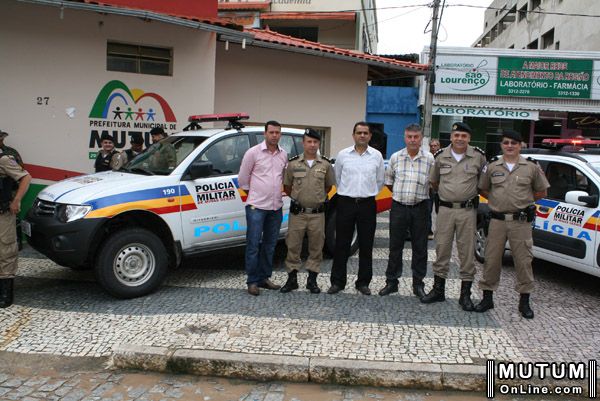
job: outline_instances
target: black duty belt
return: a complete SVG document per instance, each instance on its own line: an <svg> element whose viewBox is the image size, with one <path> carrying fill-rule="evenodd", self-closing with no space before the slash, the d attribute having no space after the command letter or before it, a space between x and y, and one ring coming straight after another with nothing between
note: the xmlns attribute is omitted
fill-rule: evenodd
<svg viewBox="0 0 600 401"><path fill-rule="evenodd" d="M508 213L502 213L498 212L490 211L490 216L495 219L509 221L528 221L527 217L524 213L520 212Z"/></svg>
<svg viewBox="0 0 600 401"><path fill-rule="evenodd" d="M301 207L300 209L300 213L310 213L314 214L323 213L325 210L325 206L326 205L322 204L315 208Z"/></svg>
<svg viewBox="0 0 600 401"><path fill-rule="evenodd" d="M476 202L475 198L462 202L447 202L440 199L439 201L439 205L442 206L449 208L455 209L468 208L472 208L475 206Z"/></svg>
<svg viewBox="0 0 600 401"><path fill-rule="evenodd" d="M351 201L356 203L360 203L374 200L375 198L374 196L361 198L356 198L340 195L340 197Z"/></svg>

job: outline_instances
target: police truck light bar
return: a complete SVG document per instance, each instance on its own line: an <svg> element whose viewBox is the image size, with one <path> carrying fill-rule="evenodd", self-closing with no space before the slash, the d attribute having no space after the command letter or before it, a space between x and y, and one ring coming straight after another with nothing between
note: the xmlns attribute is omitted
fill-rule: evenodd
<svg viewBox="0 0 600 401"><path fill-rule="evenodd" d="M550 138L542 140L542 146L549 148L561 148L565 146L579 147L582 148L596 147L600 147L600 140L594 140L583 138L557 139L551 139Z"/></svg>
<svg viewBox="0 0 600 401"><path fill-rule="evenodd" d="M220 114L216 114L194 115L188 117L188 122L191 123L182 130L186 131L193 130L198 130L202 128L199 123L204 122L224 121L228 121L227 129L240 129L245 126L239 120L245 120L249 119L249 114L245 113L222 113Z"/></svg>
<svg viewBox="0 0 600 401"><path fill-rule="evenodd" d="M249 119L249 115L246 113L222 113L220 114L215 114L193 115L188 117L188 122L203 122L224 121L237 121Z"/></svg>

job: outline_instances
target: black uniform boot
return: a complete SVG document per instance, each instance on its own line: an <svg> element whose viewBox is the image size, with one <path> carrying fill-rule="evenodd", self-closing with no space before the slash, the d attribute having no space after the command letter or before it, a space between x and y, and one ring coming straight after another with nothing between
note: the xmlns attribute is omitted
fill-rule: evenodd
<svg viewBox="0 0 600 401"><path fill-rule="evenodd" d="M419 300L423 303L428 303L441 302L445 301L445 279L439 276L435 275L434 278L434 284L430 292Z"/></svg>
<svg viewBox="0 0 600 401"><path fill-rule="evenodd" d="M474 311L481 313L494 308L493 299L493 291L489 290L483 290L483 297L482 301L475 306Z"/></svg>
<svg viewBox="0 0 600 401"><path fill-rule="evenodd" d="M464 311L474 311L474 306L471 299L471 291L472 281L462 281L461 286L461 291L459 300L459 304Z"/></svg>
<svg viewBox="0 0 600 401"><path fill-rule="evenodd" d="M312 294L318 294L322 291L321 290L318 286L317 281L318 272L308 271L308 276L307 280L306 287Z"/></svg>
<svg viewBox="0 0 600 401"><path fill-rule="evenodd" d="M529 301L530 294L520 294L519 309L519 311L524 318L529 319L533 319L534 317L534 313L532 309L530 308Z"/></svg>
<svg viewBox="0 0 600 401"><path fill-rule="evenodd" d="M0 279L0 308L7 308L13 304L13 286L14 278L9 278L7 279Z"/></svg>
<svg viewBox="0 0 600 401"><path fill-rule="evenodd" d="M282 288L281 286L280 292L283 293L287 293L293 290L295 290L299 288L297 278L297 270L292 270L292 271L288 273L288 278L286 282Z"/></svg>

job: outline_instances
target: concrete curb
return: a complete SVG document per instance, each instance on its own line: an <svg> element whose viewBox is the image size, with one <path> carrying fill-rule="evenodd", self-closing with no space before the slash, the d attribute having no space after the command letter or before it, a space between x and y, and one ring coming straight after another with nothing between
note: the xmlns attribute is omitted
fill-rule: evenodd
<svg viewBox="0 0 600 401"><path fill-rule="evenodd" d="M184 349L173 350L166 347L155 347L126 344L114 346L110 366L123 369L131 369L238 378L250 380L269 381L312 382L326 384L357 385L385 387L418 388L436 390L452 390L481 391L485 390L485 366L471 365L451 365L416 363L382 362L314 358L291 356L237 353L220 351Z"/></svg>

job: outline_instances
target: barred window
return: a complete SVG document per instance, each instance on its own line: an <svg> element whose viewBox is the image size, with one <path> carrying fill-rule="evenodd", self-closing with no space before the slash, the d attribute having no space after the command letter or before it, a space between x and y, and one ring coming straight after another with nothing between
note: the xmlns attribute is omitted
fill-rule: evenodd
<svg viewBox="0 0 600 401"><path fill-rule="evenodd" d="M161 75L168 76L172 75L172 69L173 53L172 49L119 43L115 42L107 42L107 71L113 71L128 72L144 74Z"/></svg>

